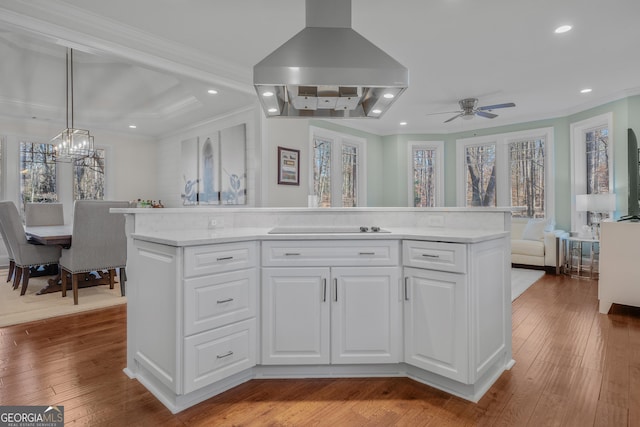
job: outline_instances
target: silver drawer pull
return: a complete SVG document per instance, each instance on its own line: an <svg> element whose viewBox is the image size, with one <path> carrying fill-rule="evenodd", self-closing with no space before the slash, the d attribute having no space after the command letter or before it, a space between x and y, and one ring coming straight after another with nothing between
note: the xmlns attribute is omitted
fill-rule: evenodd
<svg viewBox="0 0 640 427"><path fill-rule="evenodd" d="M233 351L228 351L230 352L220 355L216 355L217 359L220 359L228 357L232 355L233 355Z"/></svg>
<svg viewBox="0 0 640 427"><path fill-rule="evenodd" d="M359 252L359 255L375 255L375 252Z"/></svg>
<svg viewBox="0 0 640 427"><path fill-rule="evenodd" d="M427 254L422 254L423 257L433 258L437 258L441 257L439 255Z"/></svg>
<svg viewBox="0 0 640 427"><path fill-rule="evenodd" d="M299 253L285 253L285 256L298 256L302 254Z"/></svg>
<svg viewBox="0 0 640 427"><path fill-rule="evenodd" d="M233 259L233 256L229 256L227 257L221 257L217 258L217 261L224 261Z"/></svg>
<svg viewBox="0 0 640 427"><path fill-rule="evenodd" d="M217 300L217 304L221 304L233 301L235 299L231 298L226 298L228 299L221 300Z"/></svg>

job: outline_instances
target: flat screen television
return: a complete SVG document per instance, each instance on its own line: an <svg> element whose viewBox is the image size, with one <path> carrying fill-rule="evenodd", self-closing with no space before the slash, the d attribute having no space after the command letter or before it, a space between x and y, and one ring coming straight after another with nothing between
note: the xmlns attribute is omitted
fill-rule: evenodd
<svg viewBox="0 0 640 427"><path fill-rule="evenodd" d="M638 144L636 136L632 128L628 128L628 166L629 186L628 209L628 215L620 218L619 221L640 221L640 196L638 184L640 171L639 170L639 161Z"/></svg>

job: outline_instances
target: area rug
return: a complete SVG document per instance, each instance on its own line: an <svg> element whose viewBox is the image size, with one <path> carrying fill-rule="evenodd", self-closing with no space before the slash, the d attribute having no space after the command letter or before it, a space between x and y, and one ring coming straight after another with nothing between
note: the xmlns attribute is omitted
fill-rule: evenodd
<svg viewBox="0 0 640 427"><path fill-rule="evenodd" d="M20 297L20 289L13 290L12 283L5 283L7 275L7 269L0 269L0 327L6 326L91 310L126 303L126 297L121 296L119 283L112 289L104 285L83 288L79 290L79 304L74 306L72 290L67 292L67 297L63 298L60 292L39 295L35 294L46 285L46 281L54 276L36 277L30 278L28 287L25 295Z"/></svg>
<svg viewBox="0 0 640 427"><path fill-rule="evenodd" d="M511 273L511 278L512 302L545 274L545 270L538 270L518 268L512 268Z"/></svg>

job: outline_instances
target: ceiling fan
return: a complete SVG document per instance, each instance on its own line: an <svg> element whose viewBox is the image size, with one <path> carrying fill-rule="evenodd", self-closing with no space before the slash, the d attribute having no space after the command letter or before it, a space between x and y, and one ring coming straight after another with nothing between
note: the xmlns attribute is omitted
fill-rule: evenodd
<svg viewBox="0 0 640 427"><path fill-rule="evenodd" d="M476 115L487 118L492 119L499 115L489 112L495 109L503 108L516 107L514 102L476 107L478 102L478 98L466 98L458 101L461 109L460 111L433 113L431 114L439 114L456 113L456 115L443 122L447 123L459 117L466 119L471 119Z"/></svg>

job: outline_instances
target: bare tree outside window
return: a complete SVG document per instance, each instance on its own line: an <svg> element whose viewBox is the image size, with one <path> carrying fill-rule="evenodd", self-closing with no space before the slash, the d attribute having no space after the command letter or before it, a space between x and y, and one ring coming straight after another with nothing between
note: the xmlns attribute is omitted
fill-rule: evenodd
<svg viewBox="0 0 640 427"><path fill-rule="evenodd" d="M496 206L496 144L488 144L489 145L466 146L465 151L466 185L466 206L471 206L475 207L482 206Z"/></svg>
<svg viewBox="0 0 640 427"><path fill-rule="evenodd" d="M357 179L358 173L358 147L347 144L344 144L342 148L342 207L356 207L358 199L358 183Z"/></svg>
<svg viewBox="0 0 640 427"><path fill-rule="evenodd" d="M314 141L314 193L318 198L318 207L331 207L331 141L315 138Z"/></svg>
<svg viewBox="0 0 640 427"><path fill-rule="evenodd" d="M511 175L511 207L526 207L525 211L516 211L512 213L512 217L533 218L545 218L545 143L544 138L513 142L508 144Z"/></svg>
<svg viewBox="0 0 640 427"><path fill-rule="evenodd" d="M20 182L21 210L24 211L24 204L30 202L53 202L57 201L56 164L54 158L54 146L51 144L27 142L20 142Z"/></svg>
<svg viewBox="0 0 640 427"><path fill-rule="evenodd" d="M587 131L585 134L586 152L587 193L588 194L604 194L609 193L609 135L607 126L602 126ZM608 218L609 214L605 213L600 213L588 212L587 217L587 224L590 225L599 221L601 219Z"/></svg>
<svg viewBox="0 0 640 427"><path fill-rule="evenodd" d="M436 206L436 178L435 173L436 149L419 148L417 147L413 149L412 157L413 173L413 207L432 207Z"/></svg>
<svg viewBox="0 0 640 427"><path fill-rule="evenodd" d="M74 200L104 200L105 178L105 149L96 149L91 156L75 161L73 171L73 182Z"/></svg>

